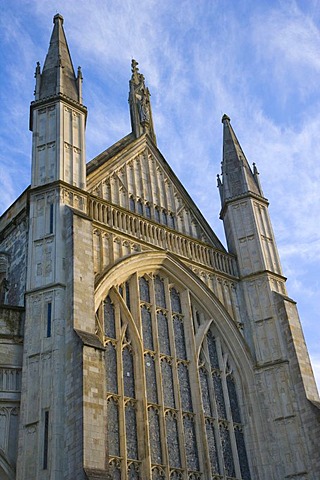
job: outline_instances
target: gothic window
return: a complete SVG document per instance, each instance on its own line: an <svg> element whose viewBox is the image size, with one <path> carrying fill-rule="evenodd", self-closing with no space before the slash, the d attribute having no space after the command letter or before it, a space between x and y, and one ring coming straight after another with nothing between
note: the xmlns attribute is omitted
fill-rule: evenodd
<svg viewBox="0 0 320 480"><path fill-rule="evenodd" d="M154 210L154 214L155 220L157 223L160 223L160 212L158 207L156 206Z"/></svg>
<svg viewBox="0 0 320 480"><path fill-rule="evenodd" d="M107 337L114 338L116 337L115 328L115 316L114 307L109 296L105 299L104 304L104 322L105 334Z"/></svg>
<svg viewBox="0 0 320 480"><path fill-rule="evenodd" d="M146 378L147 398L148 402L157 404L158 402L157 385L155 365L155 360L154 356L146 352L145 357L145 372Z"/></svg>
<svg viewBox="0 0 320 480"><path fill-rule="evenodd" d="M151 217L151 210L150 205L151 204L147 203L145 205L145 216L150 219Z"/></svg>
<svg viewBox="0 0 320 480"><path fill-rule="evenodd" d="M157 306L166 308L165 291L164 281L158 276L156 276L154 281L155 295L156 304Z"/></svg>
<svg viewBox="0 0 320 480"><path fill-rule="evenodd" d="M135 212L135 201L133 197L131 195L129 198L129 209L133 212Z"/></svg>
<svg viewBox="0 0 320 480"><path fill-rule="evenodd" d="M142 304L141 309L142 328L143 334L143 340L144 348L151 350L154 350L153 344L152 325L151 312L147 306Z"/></svg>
<svg viewBox="0 0 320 480"><path fill-rule="evenodd" d="M108 391L116 394L118 393L117 382L117 361L116 346L111 342L106 343L106 356L105 354L106 362L107 388Z"/></svg>
<svg viewBox="0 0 320 480"><path fill-rule="evenodd" d="M128 401L125 406L125 412L126 434L127 456L131 459L137 459L138 457L137 431L136 424L136 414L135 403L132 401Z"/></svg>
<svg viewBox="0 0 320 480"><path fill-rule="evenodd" d="M139 281L140 299L142 301L144 301L150 303L150 302L149 284L145 277L140 277Z"/></svg>
<svg viewBox="0 0 320 480"><path fill-rule="evenodd" d="M183 419L184 426L185 446L187 461L188 468L192 470L199 470L199 463L197 446L194 420L194 416L189 414L184 414Z"/></svg>
<svg viewBox="0 0 320 480"><path fill-rule="evenodd" d="M177 357L182 359L186 359L186 349L184 332L183 319L181 316L174 315L173 318L173 323L175 342L176 353Z"/></svg>
<svg viewBox="0 0 320 480"><path fill-rule="evenodd" d="M181 310L180 295L178 291L173 287L170 291L171 303L171 307L173 312L180 313L182 313Z"/></svg>
<svg viewBox="0 0 320 480"><path fill-rule="evenodd" d="M113 456L120 456L120 450L119 427L119 420L118 403L117 398L113 397L109 397L107 407L108 430L109 434L108 438L109 454Z"/></svg>
<svg viewBox="0 0 320 480"><path fill-rule="evenodd" d="M124 395L128 397L135 397L134 378L133 359L133 355L131 347L127 345L123 349L123 379L124 391Z"/></svg>
<svg viewBox="0 0 320 480"><path fill-rule="evenodd" d="M137 213L141 215L143 215L143 205L141 200L140 198L137 202Z"/></svg>
<svg viewBox="0 0 320 480"><path fill-rule="evenodd" d="M162 464L161 436L160 430L160 426L159 411L156 407L151 406L148 410L149 430L150 444L151 456L151 460L153 464Z"/></svg>
<svg viewBox="0 0 320 480"><path fill-rule="evenodd" d="M171 229L175 229L175 221L173 213L170 213L168 216L168 227L173 228Z"/></svg>
<svg viewBox="0 0 320 480"><path fill-rule="evenodd" d="M174 467L179 468L181 465L179 444L178 435L178 430L176 414L175 412L168 410L165 415L166 425L167 446L168 450L169 462L170 467Z"/></svg>
<svg viewBox="0 0 320 480"><path fill-rule="evenodd" d="M158 311L157 316L158 329L159 345L160 352L164 354L170 355L170 342L168 324L168 320L166 314L161 311Z"/></svg>
<svg viewBox="0 0 320 480"><path fill-rule="evenodd" d="M168 223L168 219L167 212L164 210L162 210L162 223L165 225L169 224Z"/></svg>
<svg viewBox="0 0 320 480"><path fill-rule="evenodd" d="M98 311L103 317L100 323L104 326L109 460L111 478L126 480L148 478L155 480L198 480L208 478L251 480L245 444L245 434L239 402L239 381L230 352L225 351L222 339L218 336L213 323L204 336L200 347L195 347L199 335L194 336L211 317L201 306L193 300L192 292L179 288L161 271L153 275L147 272L140 276L134 275L127 281L110 291ZM151 465L143 460L150 457ZM119 293L125 301L118 301Z"/></svg>

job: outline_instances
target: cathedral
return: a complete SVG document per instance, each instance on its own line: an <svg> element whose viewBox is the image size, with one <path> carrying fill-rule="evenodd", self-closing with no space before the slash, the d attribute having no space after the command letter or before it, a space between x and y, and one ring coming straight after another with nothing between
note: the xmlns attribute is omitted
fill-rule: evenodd
<svg viewBox="0 0 320 480"><path fill-rule="evenodd" d="M62 15L57 14L43 68L38 62L35 73L35 96L30 108L30 129L32 133L31 184L0 218L0 480L318 480L320 476L320 402L295 303L288 295L265 198L255 164L249 165L227 115L223 116L223 159L218 184L227 249L221 243L157 147L149 91L134 59L129 87L131 132L86 164L85 134L87 110L82 101L82 75L80 66L75 74L64 31Z"/></svg>

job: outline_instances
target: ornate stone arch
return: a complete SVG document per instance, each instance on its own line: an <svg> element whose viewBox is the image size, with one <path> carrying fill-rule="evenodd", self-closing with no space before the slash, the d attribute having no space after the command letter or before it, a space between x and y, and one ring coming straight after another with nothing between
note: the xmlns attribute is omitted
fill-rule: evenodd
<svg viewBox="0 0 320 480"><path fill-rule="evenodd" d="M223 349L226 360L229 354L237 368L237 378L242 390L249 392L253 384L254 364L241 334L233 320L213 293L193 272L173 256L163 252L144 252L129 257L120 261L106 272L104 276L97 281L95 293L95 311L99 312L108 292L112 301L121 309L123 318L132 326L132 330L139 356L151 362L153 357L157 359L158 375L167 375L171 371L176 383L181 384L183 378L189 378L200 394L192 399L191 404L201 403L201 389L198 369L198 364L206 337L212 329L223 344ZM207 447L199 444L206 422L215 422L218 426L230 424L242 431L245 425L246 431L251 433L252 426L246 412L242 412L242 423L234 422L230 414L224 419L202 415L200 407L182 407L181 387L172 387L174 393L170 401L170 390L165 390L164 383L170 383L170 374L157 388L161 390L162 400L148 400L147 382L145 375L143 381L139 381L139 388L145 389L140 398L142 402L141 407L144 411L140 418L146 423L153 424L162 423L162 429L158 426L159 435L164 436L163 431L185 438L185 450L178 450L183 458L175 465L169 457L174 448L178 448L174 443L169 447L164 448L163 444L168 440L162 438L159 447L159 464L151 458L154 454L150 443L143 455L147 457L140 466L129 459L126 468L130 469L130 476L133 470L142 468L142 473L149 476L151 472L165 471L165 478L173 478L181 472L189 478L200 478L200 470L206 475L221 475L225 466L218 465L219 471L213 472L207 467L209 455L202 452L198 459L191 460L193 448L188 450L187 445L192 443L205 451ZM192 340L195 346L193 357L179 358L177 354L144 345L140 337L144 336L141 319L139 326L135 325L134 319L138 306L134 303L140 299L139 308L146 303L139 296L139 281L141 277L149 278L154 290L156 276L166 285L166 295L168 300L172 287L181 292L181 300L198 306L202 316ZM181 310L181 314L176 315L167 304L159 318L157 312L161 313L162 307L159 303L153 306L151 300L150 306L154 311L153 316L156 320L152 328L157 329L162 320L162 331L167 330L162 317L183 316L188 309ZM237 467L234 472L234 478L250 479L250 473L244 473L244 469L240 469L234 433L232 433L232 451L236 458ZM135 299L130 307L126 304L128 298L124 292L129 278L135 278L134 285L130 287ZM119 459L115 453L111 459L112 472L115 478L121 468L122 476L124 471ZM224 390L226 391L226 377L232 373L223 373L222 364L217 374L223 376ZM172 334L174 327L170 327L169 344L174 345ZM146 376L145 364L139 366ZM192 316L188 320L189 324L195 321ZM185 333L190 344L190 334ZM165 455L168 465L162 460ZM247 404L246 409L255 407ZM145 442L148 443L148 433ZM107 338L107 342L113 341ZM230 399L228 406L230 411Z"/></svg>

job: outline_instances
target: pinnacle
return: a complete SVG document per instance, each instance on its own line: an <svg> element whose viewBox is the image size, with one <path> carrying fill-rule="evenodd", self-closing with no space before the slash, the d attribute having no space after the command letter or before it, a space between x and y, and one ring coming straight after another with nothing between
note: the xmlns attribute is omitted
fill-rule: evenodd
<svg viewBox="0 0 320 480"><path fill-rule="evenodd" d="M61 14L57 13L53 18L53 22L54 24L60 20L62 25L64 21L64 20L63 16Z"/></svg>

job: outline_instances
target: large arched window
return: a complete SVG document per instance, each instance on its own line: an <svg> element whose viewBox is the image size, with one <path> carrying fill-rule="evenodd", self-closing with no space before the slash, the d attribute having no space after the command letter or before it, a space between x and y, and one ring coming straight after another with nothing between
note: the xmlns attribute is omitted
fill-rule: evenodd
<svg viewBox="0 0 320 480"><path fill-rule="evenodd" d="M106 354L106 384L108 408L108 447L110 471L113 479L130 480L149 478L156 480L240 479L251 480L245 446L242 420L238 398L240 390L237 385L239 381L232 363L232 356L226 350L215 329L214 321L189 290L174 282L161 271L140 276L135 274L124 283L110 289L100 309L100 322L104 327Z"/></svg>

